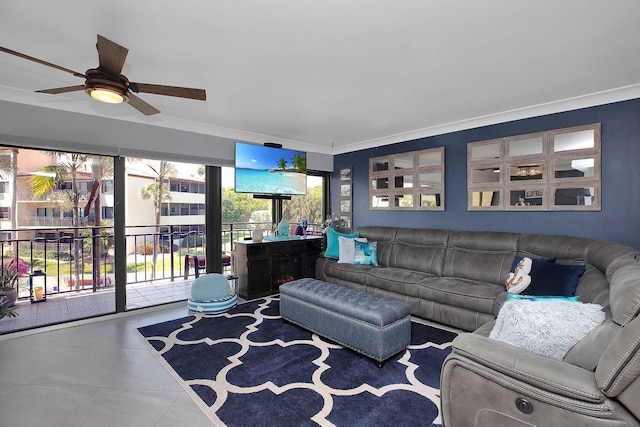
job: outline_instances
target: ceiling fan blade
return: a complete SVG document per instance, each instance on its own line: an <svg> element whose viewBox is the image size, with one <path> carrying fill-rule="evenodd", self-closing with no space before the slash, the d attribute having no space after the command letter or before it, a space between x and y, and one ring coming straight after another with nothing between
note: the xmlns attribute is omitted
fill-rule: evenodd
<svg viewBox="0 0 640 427"><path fill-rule="evenodd" d="M130 89L136 92L140 92L147 93L192 99L206 101L206 91L203 89L190 88L171 86L141 83L130 83Z"/></svg>
<svg viewBox="0 0 640 427"><path fill-rule="evenodd" d="M74 85L76 86L72 86L53 88L51 89L41 90L35 91L38 93L57 94L75 91L84 90L86 86L82 85Z"/></svg>
<svg viewBox="0 0 640 427"><path fill-rule="evenodd" d="M45 61L25 54L0 46L0 51L31 61L66 72L78 77L86 78L86 76L82 73Z"/></svg>
<svg viewBox="0 0 640 427"><path fill-rule="evenodd" d="M97 47L99 58L99 63L100 69L115 77L119 77L128 53L128 49L119 45L100 35L97 35Z"/></svg>
<svg viewBox="0 0 640 427"><path fill-rule="evenodd" d="M128 95L129 98L128 103L133 107L142 113L147 116L156 114L161 112L157 109L130 92Z"/></svg>

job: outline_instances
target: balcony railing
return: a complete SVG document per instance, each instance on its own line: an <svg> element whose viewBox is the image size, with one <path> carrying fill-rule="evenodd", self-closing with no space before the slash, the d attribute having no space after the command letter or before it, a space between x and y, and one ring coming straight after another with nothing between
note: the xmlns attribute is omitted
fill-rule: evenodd
<svg viewBox="0 0 640 427"><path fill-rule="evenodd" d="M19 278L19 298L29 298L28 276L36 270L45 272L47 279L47 294L54 294L87 290L95 291L115 285L113 227L64 227L59 230L47 227L46 233L66 233L60 238L22 238L0 241L0 248L3 261L0 270L4 270L12 259L17 266L20 261L27 265ZM161 225L158 233L154 225L136 226L127 226L125 232L127 244L127 284L185 278L185 255L203 255L205 251L204 223L183 225ZM270 233L273 225L269 223L244 223L222 224L222 254L232 254L234 241L251 238L253 230L262 229L265 235ZM316 234L321 232L319 224L310 224L308 233ZM32 229L2 230L17 236ZM193 277L194 271L187 269L186 274Z"/></svg>
<svg viewBox="0 0 640 427"><path fill-rule="evenodd" d="M35 197L32 191L19 191L17 194L17 201L49 201L54 202L58 200L57 196L61 194L65 194L69 190L55 190L53 193ZM84 201L88 199L90 195L90 191L80 190L82 191L78 191L78 195L79 199Z"/></svg>
<svg viewBox="0 0 640 427"><path fill-rule="evenodd" d="M56 217L34 216L28 216L20 219L20 225L26 227L48 227L46 228L65 227L63 228L73 227L73 219L69 217ZM81 217L77 219L81 222L81 226L84 221L85 223L85 218Z"/></svg>

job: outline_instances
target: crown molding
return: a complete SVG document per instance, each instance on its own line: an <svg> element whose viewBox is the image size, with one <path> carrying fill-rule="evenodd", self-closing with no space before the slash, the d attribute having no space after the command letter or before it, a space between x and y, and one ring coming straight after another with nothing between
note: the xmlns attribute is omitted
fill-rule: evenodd
<svg viewBox="0 0 640 427"><path fill-rule="evenodd" d="M341 154L403 142L433 136L518 120L590 107L633 99L640 98L640 84L628 86L581 96L536 105L444 124L360 142L342 145L333 149L333 155Z"/></svg>

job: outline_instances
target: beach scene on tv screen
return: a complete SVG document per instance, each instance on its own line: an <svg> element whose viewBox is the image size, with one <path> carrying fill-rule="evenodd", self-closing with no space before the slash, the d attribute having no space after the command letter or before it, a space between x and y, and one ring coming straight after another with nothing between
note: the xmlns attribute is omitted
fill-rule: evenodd
<svg viewBox="0 0 640 427"><path fill-rule="evenodd" d="M305 195L307 186L306 177L306 152L256 145L237 143L236 147L235 192L266 194Z"/></svg>

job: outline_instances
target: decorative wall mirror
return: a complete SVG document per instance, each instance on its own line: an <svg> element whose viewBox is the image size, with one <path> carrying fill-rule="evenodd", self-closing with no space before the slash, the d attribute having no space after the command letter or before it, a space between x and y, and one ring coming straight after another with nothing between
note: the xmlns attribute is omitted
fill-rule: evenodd
<svg viewBox="0 0 640 427"><path fill-rule="evenodd" d="M373 210L444 210L444 147L390 155L370 159L369 176L369 207Z"/></svg>
<svg viewBox="0 0 640 427"><path fill-rule="evenodd" d="M600 123L577 127L553 130L534 134L516 136L494 140L469 143L467 153L468 210L601 210L601 158Z"/></svg>

